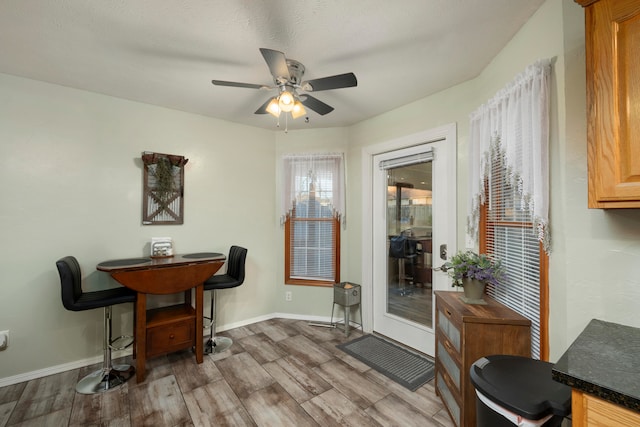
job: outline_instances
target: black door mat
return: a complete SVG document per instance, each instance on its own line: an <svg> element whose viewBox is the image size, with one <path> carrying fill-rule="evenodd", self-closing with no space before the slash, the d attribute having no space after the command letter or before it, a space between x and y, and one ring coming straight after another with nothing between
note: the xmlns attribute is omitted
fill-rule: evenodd
<svg viewBox="0 0 640 427"><path fill-rule="evenodd" d="M373 335L369 334L336 346L338 348L403 386L410 390L414 391L434 377L434 362L426 357L412 352L395 344Z"/></svg>

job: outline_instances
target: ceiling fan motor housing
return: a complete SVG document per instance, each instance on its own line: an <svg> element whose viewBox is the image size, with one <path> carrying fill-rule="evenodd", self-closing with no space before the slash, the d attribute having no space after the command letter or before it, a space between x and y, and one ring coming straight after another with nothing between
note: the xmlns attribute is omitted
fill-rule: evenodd
<svg viewBox="0 0 640 427"><path fill-rule="evenodd" d="M290 59L286 59L286 62L289 73L288 83L295 87L299 87L300 83L305 72L305 68L303 64L298 61Z"/></svg>

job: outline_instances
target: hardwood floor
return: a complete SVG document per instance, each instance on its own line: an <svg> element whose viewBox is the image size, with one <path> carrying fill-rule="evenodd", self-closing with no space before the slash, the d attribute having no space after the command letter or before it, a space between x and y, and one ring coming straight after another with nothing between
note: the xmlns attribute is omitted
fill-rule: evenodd
<svg viewBox="0 0 640 427"><path fill-rule="evenodd" d="M141 384L135 384L135 378L119 388L97 395L82 395L75 392L76 381L99 366L86 367L10 386L0 388L0 426L306 426L453 426L439 398L435 395L433 381L412 392L399 385L338 349L335 345L360 336L360 331L353 330L347 339L339 329L311 326L304 320L273 319L220 333L232 338L235 344L225 353L205 357L204 363L197 365L192 353L187 351L150 359L147 364L147 379Z"/></svg>

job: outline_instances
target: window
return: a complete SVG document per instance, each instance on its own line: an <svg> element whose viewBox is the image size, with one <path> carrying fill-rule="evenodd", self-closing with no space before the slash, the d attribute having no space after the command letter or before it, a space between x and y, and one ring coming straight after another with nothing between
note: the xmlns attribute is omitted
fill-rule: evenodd
<svg viewBox="0 0 640 427"><path fill-rule="evenodd" d="M469 236L479 240L479 251L500 259L507 269L507 277L500 286L488 287L488 293L500 302L530 319L532 323L532 357L548 360L548 255L550 248L549 211L549 101L551 70L551 60L543 59L532 64L488 101L471 114L469 136L470 182L467 230Z"/></svg>
<svg viewBox="0 0 640 427"><path fill-rule="evenodd" d="M532 328L531 338L532 344L532 357L544 360L548 359L547 319L548 315L547 288L547 253L541 248L530 205L524 202L516 187L517 179L510 178L498 143L491 152L490 177L486 181L486 188L493 193L491 203L482 204L480 222L480 252L501 259L507 271L507 275L502 286L487 285L487 294L531 320ZM485 200L489 200L488 194Z"/></svg>
<svg viewBox="0 0 640 427"><path fill-rule="evenodd" d="M285 284L320 285L332 285L340 281L340 226L344 219L344 187L343 158L342 154L315 154L311 155L288 155L284 157L283 221L285 230Z"/></svg>

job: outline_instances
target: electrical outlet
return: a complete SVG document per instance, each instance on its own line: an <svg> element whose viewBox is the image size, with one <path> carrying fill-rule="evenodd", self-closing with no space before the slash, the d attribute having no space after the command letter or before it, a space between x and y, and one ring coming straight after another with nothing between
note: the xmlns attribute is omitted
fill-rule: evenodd
<svg viewBox="0 0 640 427"><path fill-rule="evenodd" d="M288 301L292 301L292 292L290 291L286 291L285 294L285 300Z"/></svg>
<svg viewBox="0 0 640 427"><path fill-rule="evenodd" d="M9 336L9 330L4 330L6 331L0 331L0 351L1 351L5 350L8 346Z"/></svg>

